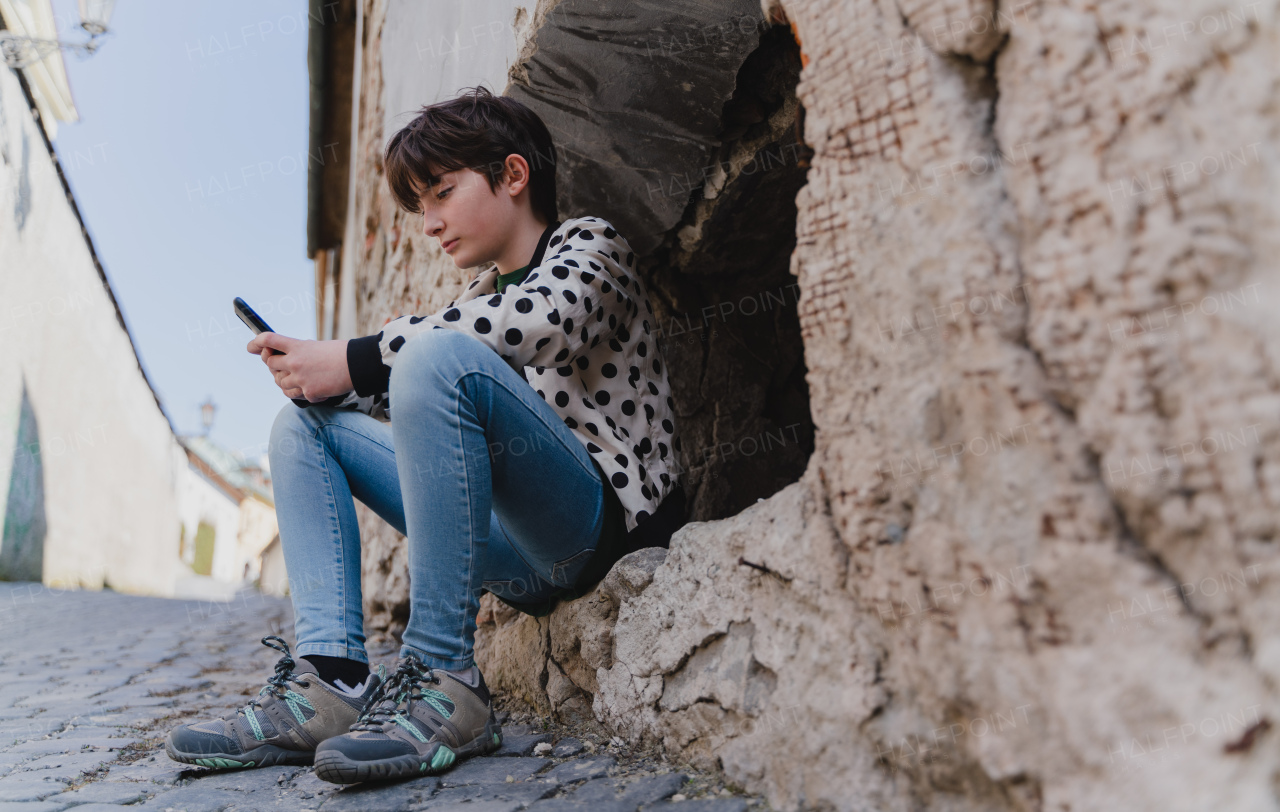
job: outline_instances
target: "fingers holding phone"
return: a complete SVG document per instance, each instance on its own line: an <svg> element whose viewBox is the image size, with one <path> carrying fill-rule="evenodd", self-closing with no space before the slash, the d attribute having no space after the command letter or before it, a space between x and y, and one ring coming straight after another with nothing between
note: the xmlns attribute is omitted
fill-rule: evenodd
<svg viewBox="0 0 1280 812"><path fill-rule="evenodd" d="M271 332L262 332L255 336L247 345L247 352L258 354L266 358L275 355L287 354L291 350L291 345L296 344L299 340Z"/></svg>
<svg viewBox="0 0 1280 812"><path fill-rule="evenodd" d="M284 395L296 401L314 401L314 399L306 397L296 374L306 365L306 353L302 351L307 342L271 333L262 333L249 343L248 351L258 353ZM293 354L288 353L290 349L296 350Z"/></svg>
<svg viewBox="0 0 1280 812"><path fill-rule="evenodd" d="M233 308L237 316L255 333L255 337L249 342L246 348L249 353L259 354L272 372L278 385L282 376L268 362L272 356L287 354L291 344L297 343L295 339L275 334L263 319L240 296L233 299Z"/></svg>
<svg viewBox="0 0 1280 812"><path fill-rule="evenodd" d="M285 345L278 340L287 338L275 334L262 318L241 297L236 297L233 302L233 308L236 314L255 334L255 338L250 341L246 348L248 352L260 355L264 363L271 370L274 380L286 396L292 398L297 405L304 406L309 402L302 397L303 390L299 388L285 388L281 382L288 373L281 369L272 369L269 360L275 356L287 354Z"/></svg>
<svg viewBox="0 0 1280 812"><path fill-rule="evenodd" d="M246 347L248 352L259 354L284 394L298 402L301 397L304 401L316 402L351 391L352 385L346 362L345 341L313 341L296 339L274 333L262 318L238 296L233 303L236 314L256 334Z"/></svg>

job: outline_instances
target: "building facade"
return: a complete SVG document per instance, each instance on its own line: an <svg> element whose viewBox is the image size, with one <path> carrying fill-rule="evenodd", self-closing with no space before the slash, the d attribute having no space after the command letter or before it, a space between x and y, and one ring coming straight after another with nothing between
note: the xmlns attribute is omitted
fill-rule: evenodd
<svg viewBox="0 0 1280 812"><path fill-rule="evenodd" d="M258 577L260 554L275 534L275 515L268 482L261 471L233 458L200 438L178 439L149 380L50 142L58 122L77 119L60 54L54 53L26 69L0 68L0 494L4 535L0 536L0 579L33 581L60 588L110 589L141 594L217 598ZM56 33L48 0L0 4L9 31L47 37Z"/></svg>
<svg viewBox="0 0 1280 812"><path fill-rule="evenodd" d="M188 463L176 481L182 525L180 559L190 570L179 583L178 591L185 595L229 598L235 591L261 578L263 553L276 536L278 530L270 482L262 468L241 459L202 436L179 437Z"/></svg>
<svg viewBox="0 0 1280 812"><path fill-rule="evenodd" d="M33 69L19 71L0 67L0 303L0 492L7 494L0 562L5 578L41 581L57 587L110 588L148 594L171 594L178 571L179 511L173 484L185 458L137 356L128 331L56 159L41 111L55 107L32 95L41 86L27 80ZM49 76L65 76L59 69L40 76L48 93ZM65 82L53 90L69 98Z"/></svg>

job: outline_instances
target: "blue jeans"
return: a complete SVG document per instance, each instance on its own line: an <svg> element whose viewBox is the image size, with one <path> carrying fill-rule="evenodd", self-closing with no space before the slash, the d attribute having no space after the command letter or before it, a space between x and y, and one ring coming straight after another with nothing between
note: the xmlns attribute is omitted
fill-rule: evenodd
<svg viewBox="0 0 1280 812"><path fill-rule="evenodd" d="M534 603L573 583L595 550L604 523L604 480L583 445L535 390L491 349L472 336L440 328L415 335L400 349L388 383L393 421L385 424L363 413L320 406L285 405L273 424L269 453L278 522L294 608L297 655L327 655L367 662L362 610L360 536L353 498L362 502L407 537L410 612L400 656L413 654L431 667L455 670L471 666L479 598L484 589L516 603Z"/></svg>

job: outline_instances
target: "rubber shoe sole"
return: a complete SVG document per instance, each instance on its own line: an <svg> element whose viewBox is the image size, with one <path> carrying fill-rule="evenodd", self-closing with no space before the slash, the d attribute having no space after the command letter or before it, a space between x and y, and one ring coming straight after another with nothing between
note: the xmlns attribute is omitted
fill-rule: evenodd
<svg viewBox="0 0 1280 812"><path fill-rule="evenodd" d="M459 761L475 756L488 754L500 748L503 740L500 726L491 715L483 734L456 751L440 742L434 750L424 755L415 754L385 759L365 761L352 760L338 750L324 749L317 752L314 762L316 775L323 780L338 784L351 784L371 780L388 780L438 774L447 771Z"/></svg>
<svg viewBox="0 0 1280 812"><path fill-rule="evenodd" d="M175 749L170 741L166 740L165 749L168 756L175 761L210 768L233 768L242 769L285 765L308 766L313 765L314 753L290 750L271 745L265 745L241 754L207 753L187 753Z"/></svg>

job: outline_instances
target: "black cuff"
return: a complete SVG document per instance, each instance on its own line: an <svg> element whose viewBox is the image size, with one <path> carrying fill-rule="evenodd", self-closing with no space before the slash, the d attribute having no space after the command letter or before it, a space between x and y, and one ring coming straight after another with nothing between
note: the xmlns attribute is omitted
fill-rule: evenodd
<svg viewBox="0 0 1280 812"><path fill-rule="evenodd" d="M302 398L291 398L292 402L300 408L307 408L311 406L336 406L346 399L346 393L332 396L324 400L315 402L314 403Z"/></svg>
<svg viewBox="0 0 1280 812"><path fill-rule="evenodd" d="M383 363L380 348L382 333L376 335L348 340L346 354L349 373L354 388L358 396L363 397L388 392L391 368Z"/></svg>

